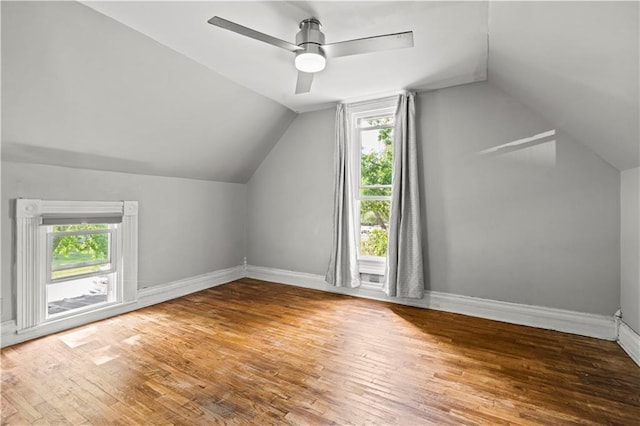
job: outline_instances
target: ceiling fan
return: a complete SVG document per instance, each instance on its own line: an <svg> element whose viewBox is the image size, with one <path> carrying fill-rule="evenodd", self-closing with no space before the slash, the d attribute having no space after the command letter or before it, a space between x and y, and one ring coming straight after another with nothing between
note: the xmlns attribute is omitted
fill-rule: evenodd
<svg viewBox="0 0 640 426"><path fill-rule="evenodd" d="M296 45L216 16L213 16L208 23L234 32L284 49L296 53L295 66L298 72L295 94L309 92L312 84L314 73L321 71L325 68L327 57L331 58L336 57L368 53L385 50L413 47L413 32L411 31L382 35L326 44L320 21L313 17L301 21L299 25L300 30L296 36Z"/></svg>

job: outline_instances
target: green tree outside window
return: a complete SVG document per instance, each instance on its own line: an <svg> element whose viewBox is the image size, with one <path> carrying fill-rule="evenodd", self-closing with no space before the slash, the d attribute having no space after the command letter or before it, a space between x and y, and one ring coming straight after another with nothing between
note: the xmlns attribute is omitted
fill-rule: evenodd
<svg viewBox="0 0 640 426"><path fill-rule="evenodd" d="M89 231L102 230L107 229L107 225L101 224L78 224L76 225L57 225L53 227L53 232L68 232L87 231L87 234L71 235L54 235L52 242L53 267L63 266L73 264L89 262L108 259L109 242L107 233L92 233Z"/></svg>
<svg viewBox="0 0 640 426"><path fill-rule="evenodd" d="M360 251L362 255L377 256L386 256L387 252L388 233L387 228L390 212L390 200L361 200L360 207L360 224L374 227L361 236L361 244ZM378 129L378 141L384 143L384 149L361 154L361 185L391 185L392 179L393 150L392 143L392 127ZM390 188L361 188L361 196L391 196ZM391 117L381 119L367 120L368 126L391 124Z"/></svg>

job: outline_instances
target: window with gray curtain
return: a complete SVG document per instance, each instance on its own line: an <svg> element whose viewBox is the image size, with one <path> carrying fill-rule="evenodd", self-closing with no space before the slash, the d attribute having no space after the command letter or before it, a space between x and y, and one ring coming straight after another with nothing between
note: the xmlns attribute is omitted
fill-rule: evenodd
<svg viewBox="0 0 640 426"><path fill-rule="evenodd" d="M411 92L398 96L353 104L341 104L337 106L334 160L334 196L332 249L326 280L330 284L341 287L357 287L361 285L376 288L369 277L378 276L378 288L385 291L389 296L421 298L424 290L421 238L417 160L417 145L415 129L415 97Z"/></svg>

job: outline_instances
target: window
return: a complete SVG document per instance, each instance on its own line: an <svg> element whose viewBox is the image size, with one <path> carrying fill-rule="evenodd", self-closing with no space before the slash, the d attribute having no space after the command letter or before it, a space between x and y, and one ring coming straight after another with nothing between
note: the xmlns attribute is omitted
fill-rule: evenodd
<svg viewBox="0 0 640 426"><path fill-rule="evenodd" d="M388 229L392 184L392 131L393 118L387 115L358 120L360 155L358 203L360 231L359 252L361 256L385 257L387 253Z"/></svg>
<svg viewBox="0 0 640 426"><path fill-rule="evenodd" d="M388 241L388 228L392 189L393 163L393 129L396 98L385 100L355 105L351 111L352 138L354 150L354 161L353 168L357 173L357 188L354 188L355 200L355 213L358 241L358 258L359 270L364 281L378 283L384 272Z"/></svg>
<svg viewBox="0 0 640 426"><path fill-rule="evenodd" d="M80 310L97 305L116 302L118 260L115 249L118 238L118 224L88 224L79 223L73 224L45 226L47 254L46 289L47 318L76 310Z"/></svg>
<svg viewBox="0 0 640 426"><path fill-rule="evenodd" d="M18 199L16 203L16 269L17 291L17 332L49 324L73 320L73 325L97 319L96 314L135 300L137 295L137 202L73 202Z"/></svg>

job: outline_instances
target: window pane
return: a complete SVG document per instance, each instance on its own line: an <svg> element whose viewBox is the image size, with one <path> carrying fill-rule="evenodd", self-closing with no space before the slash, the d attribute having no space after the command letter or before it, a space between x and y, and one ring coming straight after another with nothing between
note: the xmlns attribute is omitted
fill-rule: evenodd
<svg viewBox="0 0 640 426"><path fill-rule="evenodd" d="M361 185L391 185L392 177L392 143L393 137L392 132L392 128L384 128L386 129L366 130L361 131L361 163L360 167L361 181Z"/></svg>
<svg viewBox="0 0 640 426"><path fill-rule="evenodd" d="M109 234L93 234L66 236L57 236L53 237L52 250L52 263L53 269L66 266L103 261L108 261Z"/></svg>
<svg viewBox="0 0 640 426"><path fill-rule="evenodd" d="M376 127L374 126L388 125L392 126L394 123L394 116L383 116L379 117L362 118L358 120L358 127L361 128Z"/></svg>
<svg viewBox="0 0 640 426"><path fill-rule="evenodd" d="M86 307L115 301L113 286L115 279L115 274L105 274L105 275L66 281L57 283L47 284L46 288L47 304L47 315L49 316L86 308Z"/></svg>
<svg viewBox="0 0 640 426"><path fill-rule="evenodd" d="M384 200L361 200L360 205L360 254L366 256L379 256L384 257L387 253L388 229L390 206L390 201Z"/></svg>
<svg viewBox="0 0 640 426"><path fill-rule="evenodd" d="M103 261L108 260L109 252L109 233L86 233L88 234L66 235L53 235L52 242L52 265L54 268L60 266L65 266L90 262Z"/></svg>
<svg viewBox="0 0 640 426"><path fill-rule="evenodd" d="M53 280L111 270L111 261L110 257L111 247L111 233L102 231L109 225L59 225L51 227L53 232L50 232L49 245L51 263L50 268L52 272L50 279Z"/></svg>

